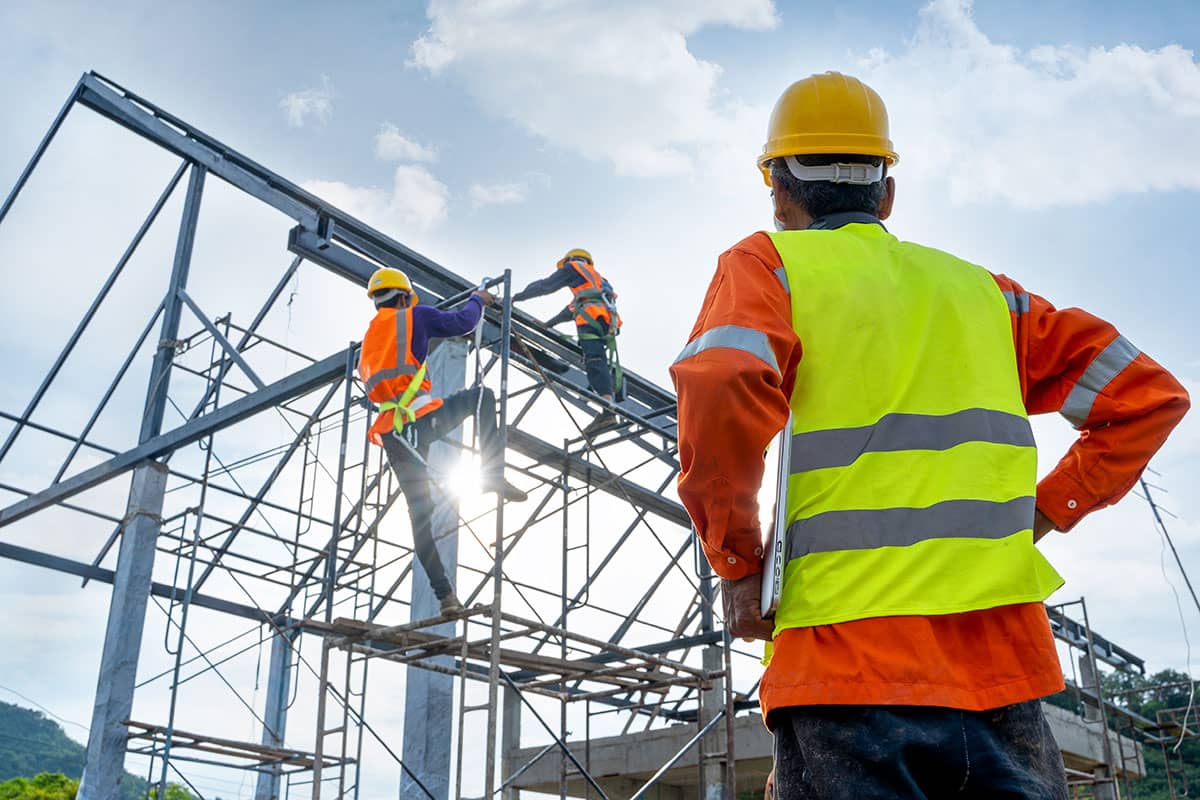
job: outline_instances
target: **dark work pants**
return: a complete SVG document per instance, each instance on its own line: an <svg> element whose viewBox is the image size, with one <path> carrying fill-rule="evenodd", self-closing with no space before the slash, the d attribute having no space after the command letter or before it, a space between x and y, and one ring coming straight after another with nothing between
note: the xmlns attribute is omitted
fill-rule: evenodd
<svg viewBox="0 0 1200 800"><path fill-rule="evenodd" d="M414 550L439 600L451 594L453 589L437 551L432 526L433 506L429 476L426 466L430 445L448 434L475 414L477 403L480 411L478 422L483 474L485 486L498 479L502 454L497 433L496 404L493 392L485 387L473 387L447 396L440 407L405 427L400 434L389 434L382 437L385 450L407 502L414 542ZM420 455L420 459L413 457L413 448Z"/></svg>
<svg viewBox="0 0 1200 800"><path fill-rule="evenodd" d="M770 713L775 739L776 797L780 800L820 800L843 798L858 800L938 800L942 798L977 798L981 800L1064 800L1068 797L1063 759L1037 700L980 712L931 707L897 706L809 706L778 709Z"/></svg>
<svg viewBox="0 0 1200 800"><path fill-rule="evenodd" d="M583 338L583 334L594 335L595 331L589 327L580 326L577 331L580 335L579 343L583 353L584 366L591 390L600 395L612 396L614 392L612 371L609 365L605 339Z"/></svg>

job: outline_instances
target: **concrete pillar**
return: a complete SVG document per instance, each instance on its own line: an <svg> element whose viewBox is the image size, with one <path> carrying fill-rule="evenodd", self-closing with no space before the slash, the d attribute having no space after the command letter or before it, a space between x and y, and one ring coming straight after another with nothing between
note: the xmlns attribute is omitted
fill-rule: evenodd
<svg viewBox="0 0 1200 800"><path fill-rule="evenodd" d="M450 789L451 735L455 720L453 677L414 667L407 669L404 730L402 756L404 761L437 800L448 800ZM442 397L465 387L468 343L460 338L441 342L427 360L434 394ZM454 498L448 498L435 488L432 527L435 537L442 536L437 545L438 552L452 583L456 585L458 504ZM411 606L411 620L435 617L439 612L439 604L423 568L414 559ZM429 465L434 472L445 473L461 458L461 451L451 444L438 442L430 448ZM400 798L425 796L405 774L401 779ZM455 623L445 623L429 630L439 635L452 636L455 631ZM462 442L462 428L443 438L445 442ZM450 656L441 656L432 662L448 666L454 663Z"/></svg>
<svg viewBox="0 0 1200 800"><path fill-rule="evenodd" d="M1078 656L1078 664L1081 689L1091 692L1098 696L1097 683L1091 660L1086 653ZM1090 698L1084 697L1084 719L1090 722L1099 722L1101 718L1099 706Z"/></svg>
<svg viewBox="0 0 1200 800"><path fill-rule="evenodd" d="M1094 796L1095 800L1117 800L1117 795L1115 782L1110 778L1110 772L1106 766L1102 765L1098 765L1093 770L1093 777L1097 782L1094 786Z"/></svg>
<svg viewBox="0 0 1200 800"><path fill-rule="evenodd" d="M701 751L705 756L702 774L704 800L734 800L726 797L726 773L727 767L725 726L723 722L717 724L700 743ZM702 700L704 723L711 721L715 715L724 710L724 678L713 680L711 689L703 693ZM720 646L710 645L704 648L702 655L702 666L707 673L722 670L724 666L723 651ZM720 754L715 756L709 754Z"/></svg>
<svg viewBox="0 0 1200 800"><path fill-rule="evenodd" d="M272 638L268 674L268 680L263 720L265 724L261 741L264 746L284 747L287 709L290 692L290 676L292 664L292 646L295 636L275 634ZM280 768L276 766L267 771L258 772L255 794L255 800L277 800L280 796Z"/></svg>
<svg viewBox="0 0 1200 800"><path fill-rule="evenodd" d="M1102 758L1107 757L1109 747L1106 741L1111 736L1105 726L1106 720L1098 704L1086 698L1084 704L1084 719L1093 725L1101 744L1099 750ZM1117 800L1116 783L1112 780L1114 773L1110 764L1099 764L1093 770L1093 777L1097 782L1094 787L1095 800ZM1078 657L1079 673L1082 688L1100 696L1100 691L1092 659L1085 653Z"/></svg>
<svg viewBox="0 0 1200 800"><path fill-rule="evenodd" d="M157 538L160 532L167 473L165 464L150 461L134 469L120 542L83 775L77 797L81 800L114 800L119 797L124 768L128 730L122 723L130 718L145 615L150 590ZM186 286L206 171L202 166L192 165L165 305L159 344L153 361L138 443L143 443L161 433L174 353L174 342L178 338L182 304L176 293Z"/></svg>
<svg viewBox="0 0 1200 800"><path fill-rule="evenodd" d="M513 689L505 687L502 692L502 727L501 732L502 782L508 779L521 764L515 762L513 755L520 747L521 729L521 702L519 694ZM507 788L502 792L502 800L520 800L520 789Z"/></svg>

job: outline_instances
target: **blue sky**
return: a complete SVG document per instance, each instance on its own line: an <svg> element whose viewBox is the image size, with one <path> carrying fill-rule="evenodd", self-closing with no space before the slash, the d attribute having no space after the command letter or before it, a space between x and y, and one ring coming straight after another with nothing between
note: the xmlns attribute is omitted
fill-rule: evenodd
<svg viewBox="0 0 1200 800"><path fill-rule="evenodd" d="M761 0L468 3L356 3L351 12L323 3L7 3L0 7L1 189L6 191L81 72L94 68L466 276L513 268L518 283L541 276L568 247L589 247L622 296L624 363L659 382L687 334L719 252L771 222L769 200L753 164L772 102L785 85L816 70L840 69L868 79L888 102L900 162L894 232L1006 273L1061 306L1079 305L1115 322L1130 339L1200 390L1193 221L1200 213L1200 158L1194 146L1200 117L1200 12L1188 2L849 2L836 4ZM0 357L18 378L0 390L0 406L21 407L87 299L66 297L45 308L55 269L69 263L97 284L173 166L88 119L69 122L60 150L0 236L1 312L11 324L0 338ZM1143 503L1132 498L1046 546L1069 583L1062 598L1087 594L1097 628L1159 666L1187 666L1173 599L1159 567L1159 546ZM106 593L58 577L0 564L0 614L45 615L42 628L18 631L0 652L0 681L83 723L89 715ZM208 288L212 303L238 304L237 285L269 285L274 273L256 273L257 258L280 260L256 243L259 227L277 223L219 199L204 224L229 223L231 233L204 252L220 263ZM1200 424L1188 419L1157 461L1181 550L1191 566L1200 562L1200 503L1191 490L1200 474ZM359 333L364 312L355 291L305 283L288 333L318 356L333 352ZM1046 469L1073 435L1059 419L1036 424ZM31 666L75 640L79 657L48 672ZM529 306L548 316L557 299ZM1198 615L1184 607L1194 638ZM149 297L131 293L130 309ZM84 175L73 169L96 156Z"/></svg>

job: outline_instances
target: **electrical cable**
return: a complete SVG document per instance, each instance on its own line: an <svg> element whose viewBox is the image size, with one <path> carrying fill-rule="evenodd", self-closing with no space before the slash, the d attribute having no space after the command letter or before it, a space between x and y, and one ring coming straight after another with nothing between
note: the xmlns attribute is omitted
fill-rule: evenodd
<svg viewBox="0 0 1200 800"><path fill-rule="evenodd" d="M75 726L85 731L89 730L86 726L60 716L51 711L43 705L21 693L14 690L6 686L0 685L0 689L18 697L32 704L50 716L59 721L65 723Z"/></svg>
<svg viewBox="0 0 1200 800"><path fill-rule="evenodd" d="M1178 590L1167 574L1165 556L1168 545L1195 603L1200 611L1200 602L1197 598L1185 568L1152 496L1148 485L1144 478L1139 478L1145 499L1151 508L1162 543L1160 550L1160 567L1163 577L1174 597L1185 645L1185 668L1190 682L1188 702L1183 717L1179 739L1173 747L1172 752L1178 751L1187 735L1187 724L1195 706L1196 683L1191 674L1191 648L1185 616Z"/></svg>

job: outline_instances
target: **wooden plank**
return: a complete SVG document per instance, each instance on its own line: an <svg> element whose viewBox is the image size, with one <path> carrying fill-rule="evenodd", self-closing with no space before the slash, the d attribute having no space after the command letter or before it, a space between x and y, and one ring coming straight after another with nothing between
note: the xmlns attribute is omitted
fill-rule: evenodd
<svg viewBox="0 0 1200 800"><path fill-rule="evenodd" d="M315 754L309 752L252 743L193 733L175 728L172 733L173 747L202 750L264 762L281 760L294 764L311 767L314 762ZM167 730L165 726L149 724L131 720L127 720L122 723L131 728L141 728L142 732L131 731L130 737L157 741L160 736L165 737ZM333 766L339 764L340 760L334 759L325 761L326 766ZM218 751L214 746L228 749Z"/></svg>

